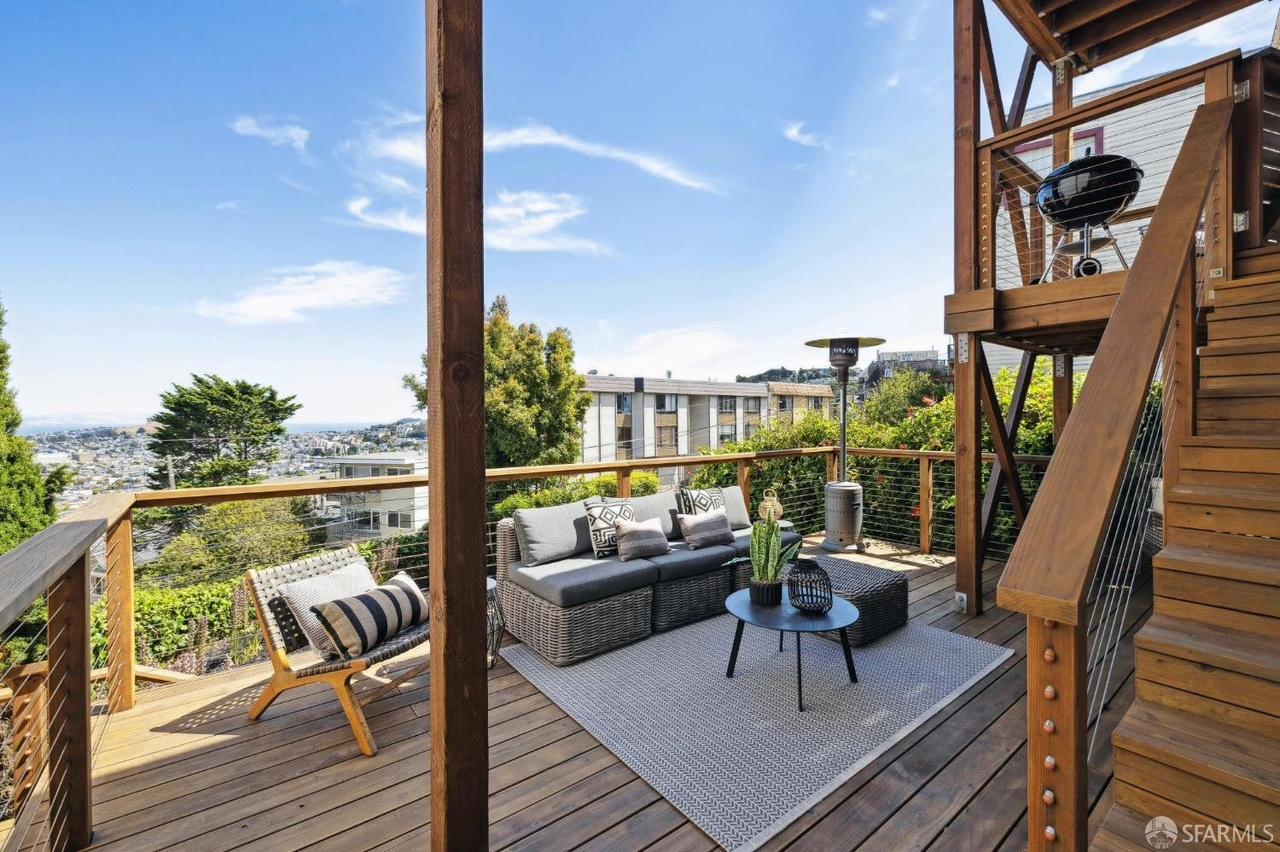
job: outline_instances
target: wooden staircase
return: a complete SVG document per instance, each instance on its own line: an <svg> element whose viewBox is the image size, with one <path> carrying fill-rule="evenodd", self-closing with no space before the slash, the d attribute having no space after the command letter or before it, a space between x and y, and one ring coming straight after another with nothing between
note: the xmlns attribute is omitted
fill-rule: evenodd
<svg viewBox="0 0 1280 852"><path fill-rule="evenodd" d="M1144 832L1150 819L1163 815L1178 825L1235 826L1238 832L1199 837L1203 847L1259 849L1280 839L1280 278L1279 274L1237 280L1216 290L1208 320L1208 344L1199 349L1196 433L1174 447L1180 473L1165 493L1166 547L1154 558L1154 614L1135 638L1137 698L1114 734L1116 805L1095 837L1092 847L1105 850L1151 849ZM1181 835L1173 849L1190 848Z"/></svg>

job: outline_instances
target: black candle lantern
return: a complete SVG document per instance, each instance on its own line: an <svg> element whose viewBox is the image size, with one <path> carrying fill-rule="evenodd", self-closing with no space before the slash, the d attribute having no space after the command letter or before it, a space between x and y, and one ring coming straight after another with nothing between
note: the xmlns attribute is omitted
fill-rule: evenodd
<svg viewBox="0 0 1280 852"><path fill-rule="evenodd" d="M829 576L814 559L800 558L791 570L787 580L790 603L801 612L818 615L827 613L832 608L832 589Z"/></svg>

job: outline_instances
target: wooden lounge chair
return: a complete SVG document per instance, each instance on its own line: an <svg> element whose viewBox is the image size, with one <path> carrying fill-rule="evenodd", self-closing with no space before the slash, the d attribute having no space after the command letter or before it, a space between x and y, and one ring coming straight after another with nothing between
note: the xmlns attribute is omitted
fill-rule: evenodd
<svg viewBox="0 0 1280 852"><path fill-rule="evenodd" d="M361 707L422 672L426 665L417 666L357 698L350 682L353 676L426 642L429 637L429 621L414 626L358 657L349 660L335 657L294 669L287 655L309 646L310 642L299 626L281 594L281 587L296 580L322 575L364 560L351 546L271 568L246 571L245 578L252 595L268 654L275 671L248 713L249 721L256 721L282 692L295 687L315 683L326 683L333 687L363 753L372 756L377 750Z"/></svg>

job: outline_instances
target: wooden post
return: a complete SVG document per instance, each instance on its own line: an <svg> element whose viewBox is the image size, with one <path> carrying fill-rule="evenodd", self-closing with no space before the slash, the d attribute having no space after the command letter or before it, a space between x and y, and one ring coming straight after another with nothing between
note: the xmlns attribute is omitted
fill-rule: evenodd
<svg viewBox="0 0 1280 852"><path fill-rule="evenodd" d="M918 512L920 528L920 553L925 554L931 554L932 526L932 458L928 456L921 456L919 460L919 508Z"/></svg>
<svg viewBox="0 0 1280 852"><path fill-rule="evenodd" d="M1068 60L1063 60L1055 67L1051 68L1052 76L1052 109L1055 114L1071 110L1073 103L1073 93L1074 67ZM1053 164L1055 168L1069 162L1072 158L1074 143L1074 128L1066 127L1053 135ZM1060 280L1071 276L1070 260L1060 255L1055 261L1055 267L1052 273L1054 280ZM1052 231L1051 237L1056 245L1063 233L1062 229L1055 227Z"/></svg>
<svg viewBox="0 0 1280 852"><path fill-rule="evenodd" d="M1005 414L1004 429L1011 447L1016 445L1016 439L1030 386L1034 373L1036 354L1024 351L1009 407ZM984 550L994 530L998 506L999 489L1009 472L1003 465L1001 460L998 456L992 466L983 500L981 520L981 541Z"/></svg>
<svg viewBox="0 0 1280 852"><path fill-rule="evenodd" d="M750 460L739 460L737 463L737 481L747 507L748 514L750 514L752 506L750 487L750 478L751 464Z"/></svg>
<svg viewBox="0 0 1280 852"><path fill-rule="evenodd" d="M1028 848L1032 850L1083 850L1088 845L1087 685L1086 625L1068 625L1028 615L1027 644L1028 698Z"/></svg>
<svg viewBox="0 0 1280 852"><path fill-rule="evenodd" d="M831 452L826 455L826 478L827 482L835 482L838 476L838 449L833 448Z"/></svg>
<svg viewBox="0 0 1280 852"><path fill-rule="evenodd" d="M92 763L89 616L89 556L86 551L48 590L48 676L50 803L50 825L49 848L75 850L86 848L92 840Z"/></svg>
<svg viewBox="0 0 1280 852"><path fill-rule="evenodd" d="M1234 172L1233 153L1233 129L1229 127L1226 141L1219 153L1215 180L1209 194L1205 216L1205 242L1207 275L1206 290L1211 290L1218 283L1232 278L1233 244L1233 176ZM1205 101L1210 102L1235 95L1234 62L1226 62L1206 71L1205 84ZM1264 97L1260 91L1256 97Z"/></svg>
<svg viewBox="0 0 1280 852"><path fill-rule="evenodd" d="M135 634L132 523L131 509L106 534L106 576L108 707L112 713L134 708L135 702Z"/></svg>
<svg viewBox="0 0 1280 852"><path fill-rule="evenodd" d="M1183 439L1191 437L1195 430L1196 407L1195 383L1198 369L1196 355L1196 328L1195 259L1193 251L1186 266L1175 302L1168 334L1173 346L1171 376L1166 378L1163 405L1170 413L1162 418L1169 426L1170 434L1165 438L1166 454L1163 466L1164 490L1166 494L1179 484L1181 475L1180 450ZM1168 517L1161 506L1162 517Z"/></svg>
<svg viewBox="0 0 1280 852"><path fill-rule="evenodd" d="M955 188L954 209L954 289L956 293L972 292L978 287L977 228L978 202L977 144L980 125L978 0L954 0L954 127ZM956 591L965 595L967 613L981 613L981 564L979 515L981 460L981 434L978 379L973 349L981 344L979 335L964 332L955 336L956 474Z"/></svg>
<svg viewBox="0 0 1280 852"><path fill-rule="evenodd" d="M1054 355L1053 364L1053 439L1056 447L1065 429L1073 406L1074 382L1073 356L1069 354Z"/></svg>
<svg viewBox="0 0 1280 852"><path fill-rule="evenodd" d="M430 809L432 850L465 852L488 847L488 778L485 563L484 374L482 20L482 0L427 0L427 273L430 503L431 717Z"/></svg>
<svg viewBox="0 0 1280 852"><path fill-rule="evenodd" d="M631 497L631 468L622 468L617 471L617 479L616 496L620 498Z"/></svg>

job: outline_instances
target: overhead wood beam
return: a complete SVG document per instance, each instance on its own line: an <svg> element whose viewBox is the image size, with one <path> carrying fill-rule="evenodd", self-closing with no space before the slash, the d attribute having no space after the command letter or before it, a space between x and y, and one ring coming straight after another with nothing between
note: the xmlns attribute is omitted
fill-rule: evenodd
<svg viewBox="0 0 1280 852"><path fill-rule="evenodd" d="M1028 44L1046 64L1051 64L1057 60L1067 56L1067 52L1054 36L1046 19L1032 9L1030 0L994 0L995 4Z"/></svg>
<svg viewBox="0 0 1280 852"><path fill-rule="evenodd" d="M1021 125L1024 117L1036 71L1040 64L1034 50L1028 47L1025 53L1005 124L1007 128L1014 128Z"/></svg>
<svg viewBox="0 0 1280 852"><path fill-rule="evenodd" d="M1024 351L1022 357L1009 408L1006 413L1004 423L1010 446L1015 446L1021 420L1033 375L1036 358L1036 353ZM1010 469L1003 467L1001 460L998 456L993 464L984 498L982 514L982 540L984 549L994 530L995 520L997 514L999 490Z"/></svg>
<svg viewBox="0 0 1280 852"><path fill-rule="evenodd" d="M998 399L983 349L979 347L976 353L983 407L992 439L997 461L1007 474L1003 478L1014 516L1020 526L1025 523L1027 504L1013 455L1013 444L1001 415ZM989 491L987 496L995 497L995 491Z"/></svg>
<svg viewBox="0 0 1280 852"><path fill-rule="evenodd" d="M1124 34L1090 49L1087 59L1090 67L1097 67L1133 53L1253 4L1257 0L1199 0L1194 4L1173 12L1158 20Z"/></svg>
<svg viewBox="0 0 1280 852"><path fill-rule="evenodd" d="M1146 0L1140 3L1129 3L1119 10L1098 19L1070 28L1067 38L1075 50L1085 54L1096 45L1120 36L1166 17L1187 7L1201 2L1201 0ZM1072 6L1063 12L1076 8Z"/></svg>
<svg viewBox="0 0 1280 852"><path fill-rule="evenodd" d="M998 135L1006 130L1004 107L988 24L983 3L977 3L976 8L976 20L979 32L979 62L993 135Z"/></svg>
<svg viewBox="0 0 1280 852"><path fill-rule="evenodd" d="M983 0L954 0L954 127L955 187L954 210L955 245L954 288L956 293L974 292L978 287L977 238L978 191L977 146L980 123L978 6ZM980 400L975 359L971 353L982 344L977 333L956 334L955 386L956 590L965 596L967 613L976 615L982 611L979 493L982 461Z"/></svg>
<svg viewBox="0 0 1280 852"><path fill-rule="evenodd" d="M1132 6L1131 0L1073 0L1061 8L1054 11L1048 15L1053 31L1058 34L1065 34L1083 25L1100 19L1127 6Z"/></svg>
<svg viewBox="0 0 1280 852"><path fill-rule="evenodd" d="M428 436L430 487L429 597L431 617L431 760L430 771L431 847L438 852L461 852L487 848L488 778L485 567L484 360L482 24L482 0L427 0L427 192Z"/></svg>

